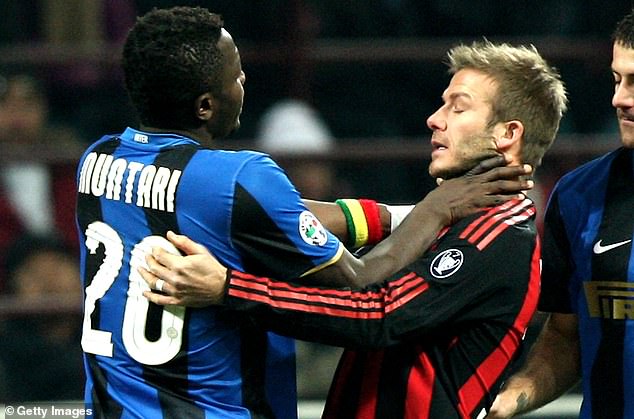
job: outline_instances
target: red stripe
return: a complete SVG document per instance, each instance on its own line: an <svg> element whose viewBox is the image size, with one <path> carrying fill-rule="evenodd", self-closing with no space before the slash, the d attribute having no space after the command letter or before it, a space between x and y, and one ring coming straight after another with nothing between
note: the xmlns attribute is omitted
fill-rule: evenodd
<svg viewBox="0 0 634 419"><path fill-rule="evenodd" d="M259 278L248 275L232 275L228 292L229 296L263 303L275 308L285 309L334 316L365 319L378 319L397 309L427 290L429 286L424 280L413 273L409 273L400 279L390 283L379 291L364 291L340 290L335 292L328 290L303 286L297 286L264 278Z"/></svg>
<svg viewBox="0 0 634 419"><path fill-rule="evenodd" d="M388 305L398 303L397 299L411 290L419 286L424 285L424 280L412 273L407 280L400 280L395 284L382 289L382 291L352 291L354 290L341 291L334 294L320 288L296 287L283 286L288 284L283 283L278 287L278 283L266 283L236 279L232 279L229 291L230 295L233 288L238 288L247 293L255 291L254 293L259 295L266 294L272 297L290 299L300 299L305 302L311 302L353 307L380 307L384 304Z"/></svg>
<svg viewBox="0 0 634 419"><path fill-rule="evenodd" d="M370 366L364 370L359 399L359 403L355 419L376 419L376 413L378 386L384 353L383 351L378 351L367 354L364 364Z"/></svg>
<svg viewBox="0 0 634 419"><path fill-rule="evenodd" d="M357 353L350 350L345 350L342 355L340 360L327 397L326 402L322 416L322 419L333 419L337 418L345 403L343 399L346 395L347 384L357 358Z"/></svg>
<svg viewBox="0 0 634 419"><path fill-rule="evenodd" d="M384 313L375 311L373 312L357 312L346 309L341 309L330 307L318 307L310 306L295 302L284 302L284 303L271 299L265 295L252 294L237 290L231 290L231 296L244 299L251 301L255 301L263 303L271 307L310 313L327 315L334 317L342 317L358 319L379 319L384 317Z"/></svg>
<svg viewBox="0 0 634 419"><path fill-rule="evenodd" d="M497 212L506 210L513 205L513 201L517 200L512 200L500 206L494 207L481 216L477 218L468 226L463 231L460 235L459 238L463 239L467 237L480 223L491 215Z"/></svg>
<svg viewBox="0 0 634 419"><path fill-rule="evenodd" d="M531 263L531 272L526 295L521 309L508 333L501 341L497 349L491 353L477 369L474 374L463 386L458 393L460 413L465 417L470 417L482 399L490 390L513 358L520 344L523 336L536 310L540 284L540 247L539 240L537 240Z"/></svg>
<svg viewBox="0 0 634 419"><path fill-rule="evenodd" d="M524 200L520 205L515 206L497 214L490 216L488 220L477 229L469 239L469 242L474 243L483 235L495 224L504 219L510 217L515 214L527 205L528 205L532 202L528 200Z"/></svg>
<svg viewBox="0 0 634 419"><path fill-rule="evenodd" d="M349 289L342 288L340 289L325 289L317 287L305 286L293 284L286 282L279 281L264 277L258 277L238 271L232 270L229 286L231 286L240 279L252 282L254 287L260 287L263 291L269 288L282 289L303 293L307 293L324 296L337 297L337 296L348 299L353 292ZM398 289L404 283L417 277L413 271L398 279L390 282L389 288ZM366 291L354 293L358 299L364 298L368 299L377 298L380 292L374 292Z"/></svg>
<svg viewBox="0 0 634 419"><path fill-rule="evenodd" d="M521 214L513 216L508 219L504 221L491 231L488 235L481 239L477 246L478 250L482 250L505 230L512 225L520 223L526 220L535 214L535 210L532 206L531 208L529 208Z"/></svg>
<svg viewBox="0 0 634 419"><path fill-rule="evenodd" d="M435 372L432 364L429 359L428 355L423 351L419 350L419 359L412 369L408 378L408 384L407 388L408 394L406 398L404 419L425 419L429 418L433 390L433 386L435 378Z"/></svg>

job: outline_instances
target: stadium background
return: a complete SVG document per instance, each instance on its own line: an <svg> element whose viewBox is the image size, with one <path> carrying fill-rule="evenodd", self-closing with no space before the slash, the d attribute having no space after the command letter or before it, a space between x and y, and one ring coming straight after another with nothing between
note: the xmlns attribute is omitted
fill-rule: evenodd
<svg viewBox="0 0 634 419"><path fill-rule="evenodd" d="M37 161L46 164L76 161L83 146L102 135L136 123L124 91L117 62L122 41L135 16L156 6L201 5L222 15L241 52L247 82L241 129L228 139L219 141L219 147L260 149L271 153L301 186L308 175L311 197L327 199L343 195L372 197L387 203L416 202L433 184L426 171L429 149L426 119L436 108L449 78L443 60L446 49L459 42L470 42L484 38L516 44L534 44L561 72L569 93L570 109L562 122L561 134L536 175L541 187L533 196L542 206L553 183L567 170L620 144L610 101L614 85L609 69L611 53L610 34L616 22L632 8L632 1L568 0L505 1L499 0L252 0L181 1L117 0L1 0L0 5L0 77L25 73L38 79L48 99L49 125L69 127L79 140L68 144L43 140L31 145L0 141L0 170L9 163ZM23 316L34 320L67 314L78 323L80 302L70 299L20 301L5 289L0 296L0 324ZM324 362L308 374L322 381L303 383L303 419L317 414L335 354L318 346L303 349ZM316 128L291 112L281 121L299 126L297 130L270 131L285 139L280 143L264 139L263 124L272 107L291 99L293 104L309 105ZM568 417L557 408L574 412L579 399L575 390L568 397L543 410L539 417ZM311 175L314 165L332 174ZM0 354L7 352L8 341L0 341ZM312 147L303 142L316 141L324 146ZM314 186L320 178L334 182ZM42 354L43 360L60 354ZM540 321L536 319L529 342ZM300 364L301 371L309 370L308 365ZM12 363L5 355L0 362ZM0 402L11 402L0 394Z"/></svg>

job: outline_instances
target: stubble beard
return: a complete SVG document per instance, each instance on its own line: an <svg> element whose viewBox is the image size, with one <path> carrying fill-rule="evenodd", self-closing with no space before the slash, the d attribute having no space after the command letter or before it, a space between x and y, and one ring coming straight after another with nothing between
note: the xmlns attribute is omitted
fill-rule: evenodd
<svg viewBox="0 0 634 419"><path fill-rule="evenodd" d="M465 140L470 146L466 149L460 150L460 154L455 158L458 160L455 165L437 170L432 174L430 165L430 175L435 178L449 179L462 176L479 164L483 160L500 155L500 153L495 147L495 141L492 133L486 132L487 133L476 134Z"/></svg>

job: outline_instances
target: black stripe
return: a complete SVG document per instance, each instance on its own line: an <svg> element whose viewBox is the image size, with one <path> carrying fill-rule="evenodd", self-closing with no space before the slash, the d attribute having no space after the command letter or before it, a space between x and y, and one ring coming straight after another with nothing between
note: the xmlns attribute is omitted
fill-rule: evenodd
<svg viewBox="0 0 634 419"><path fill-rule="evenodd" d="M189 394L190 383L188 375L188 358L187 353L189 336L187 326L191 312L187 310L185 315L181 350L172 360L162 365L155 366L143 365L143 378L158 390L158 396L164 419L192 418L205 418L204 410L192 403ZM184 145L162 150L157 156L153 164L157 167L167 167L172 170L183 170L200 147L189 145ZM170 230L180 234L176 216L177 207L173 212L162 211L149 208L143 208L151 234L163 236ZM150 303L148 314L146 334L149 337L156 335L161 323L163 311L163 307Z"/></svg>
<svg viewBox="0 0 634 419"><path fill-rule="evenodd" d="M182 172L193 156L200 148L198 146L187 144L163 150L158 154L153 164L157 167L167 167L173 170L179 170ZM147 219L149 229L154 234L164 236L168 230L179 232L176 214L178 209L173 212L168 212L150 208L144 208L145 215ZM178 196L178 189L175 194Z"/></svg>
<svg viewBox="0 0 634 419"><path fill-rule="evenodd" d="M93 354L85 354L86 359L88 364L93 383L92 395L93 405L85 405L86 409L92 409L95 419L113 419L120 418L123 412L123 408L109 396L107 391L108 381L105 375L105 372L101 370Z"/></svg>
<svg viewBox="0 0 634 419"><path fill-rule="evenodd" d="M327 397L327 401L324 411L324 417L330 419L340 418L341 419L346 419L355 418L360 400L360 394L364 373L371 367L368 362L370 358L369 353L365 352L354 352L346 349L338 365ZM334 404L335 398L340 404Z"/></svg>
<svg viewBox="0 0 634 419"><path fill-rule="evenodd" d="M391 347L385 350L380 375L377 392L376 418L400 418L404 417L405 409L405 403L407 399L408 379L410 372L417 356L416 345L409 344Z"/></svg>
<svg viewBox="0 0 634 419"><path fill-rule="evenodd" d="M298 278L305 272L314 266L312 259L299 250L295 245L277 225L266 212L255 198L245 189L236 182L232 212L231 231L232 241L242 258L243 270L251 274L267 276L276 270L276 278L282 280Z"/></svg>
<svg viewBox="0 0 634 419"><path fill-rule="evenodd" d="M623 359L625 331L625 320L602 318L601 323L602 336L593 367L591 378L593 418L598 419L622 418L624 414ZM613 161L607 186L603 216L597 236L593 243L600 239L607 243L614 243L631 237L634 226L634 218L631 211L634 206L634 183L632 183L632 151L623 149ZM604 253L592 256L592 279L599 281L627 281L627 273L632 244L630 243ZM611 400L606 404L604 400Z"/></svg>
<svg viewBox="0 0 634 419"><path fill-rule="evenodd" d="M268 339L266 331L254 325L246 323L240 327L241 337L241 365L243 405L248 408L254 418L263 419L272 419L275 417L271 408L267 401L265 380L266 376L266 357L268 345Z"/></svg>

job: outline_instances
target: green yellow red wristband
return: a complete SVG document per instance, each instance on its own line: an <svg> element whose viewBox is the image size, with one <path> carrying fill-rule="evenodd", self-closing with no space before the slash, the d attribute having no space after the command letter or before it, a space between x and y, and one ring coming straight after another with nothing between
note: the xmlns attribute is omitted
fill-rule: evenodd
<svg viewBox="0 0 634 419"><path fill-rule="evenodd" d="M354 248L358 248L368 243L368 226L364 212L362 207L358 200L354 199L339 199L335 201L337 205L339 205L343 212L346 220L349 239L348 244Z"/></svg>
<svg viewBox="0 0 634 419"><path fill-rule="evenodd" d="M379 242L383 239L383 230L381 221L379 208L376 201L367 199L358 199L359 202L363 210L368 228L368 237L367 244L375 244Z"/></svg>
<svg viewBox="0 0 634 419"><path fill-rule="evenodd" d="M348 237L347 245L354 245L356 238L356 232L354 224L351 213L347 205L343 199L337 199L335 202L341 209L344 215L346 222Z"/></svg>

